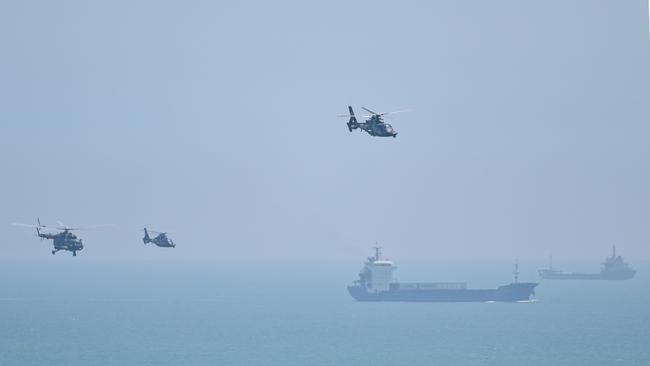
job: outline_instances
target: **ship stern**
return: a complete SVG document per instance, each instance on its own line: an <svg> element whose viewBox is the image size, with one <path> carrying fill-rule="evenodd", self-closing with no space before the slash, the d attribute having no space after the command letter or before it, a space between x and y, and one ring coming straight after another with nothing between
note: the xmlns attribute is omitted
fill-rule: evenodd
<svg viewBox="0 0 650 366"><path fill-rule="evenodd" d="M347 288L349 293L355 300L360 301L370 301L372 300L370 295L367 291L366 289L361 286L357 285L349 285L351 286L347 286Z"/></svg>

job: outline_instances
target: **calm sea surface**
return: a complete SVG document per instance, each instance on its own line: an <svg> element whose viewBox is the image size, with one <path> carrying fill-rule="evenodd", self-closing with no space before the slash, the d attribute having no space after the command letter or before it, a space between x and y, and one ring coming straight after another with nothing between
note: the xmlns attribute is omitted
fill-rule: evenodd
<svg viewBox="0 0 650 366"><path fill-rule="evenodd" d="M620 282L544 281L538 287L536 303L358 303L348 296L345 286L355 279L362 262L292 261L155 261L96 261L83 259L83 253L73 260L55 257L45 261L0 261L0 365L646 365L650 365L650 263L630 261L639 272L633 280ZM508 262L399 261L396 277L403 281L467 281L470 288L491 287L511 282L513 266ZM536 272L545 262L520 262L520 281L536 280ZM599 262L556 262L560 269L598 271Z"/></svg>

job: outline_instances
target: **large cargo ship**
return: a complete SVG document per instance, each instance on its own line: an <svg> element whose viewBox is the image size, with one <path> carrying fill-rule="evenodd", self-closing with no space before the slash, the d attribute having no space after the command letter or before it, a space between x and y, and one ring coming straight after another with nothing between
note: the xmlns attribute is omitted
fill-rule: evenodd
<svg viewBox="0 0 650 366"><path fill-rule="evenodd" d="M515 269L515 282L494 289L468 289L466 283L461 282L425 283L402 283L393 281L392 273L396 268L391 260L381 259L381 251L378 246L375 250L375 257L368 257L359 275L359 279L347 288L351 296L359 301L392 301L415 302L490 302L494 301L511 302L530 301L534 295L537 283L518 282L518 271Z"/></svg>
<svg viewBox="0 0 650 366"><path fill-rule="evenodd" d="M633 278L637 270L632 269L623 259L620 255L616 256L616 249L614 245L612 251L612 256L607 258L606 259L600 272L598 273L591 273L569 272L553 269L552 257L548 269L538 270L540 278L544 279L559 280L625 280Z"/></svg>

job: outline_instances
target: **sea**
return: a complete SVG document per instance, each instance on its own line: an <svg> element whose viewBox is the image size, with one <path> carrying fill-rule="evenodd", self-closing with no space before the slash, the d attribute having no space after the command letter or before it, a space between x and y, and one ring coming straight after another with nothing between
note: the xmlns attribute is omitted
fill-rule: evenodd
<svg viewBox="0 0 650 366"><path fill-rule="evenodd" d="M286 261L206 260L186 261L88 260L81 254L75 258L50 257L42 260L0 260L0 365L410 365L650 365L650 262L630 261L639 273L630 281L541 281L534 301L521 303L365 303L353 301L345 287L356 279L362 261ZM395 276L402 282L467 282L469 288L493 288L513 281L514 261L437 261L415 260L398 262ZM538 281L537 270L546 266L545 261L519 261L519 281ZM600 261L556 261L555 267L565 270L599 271Z"/></svg>

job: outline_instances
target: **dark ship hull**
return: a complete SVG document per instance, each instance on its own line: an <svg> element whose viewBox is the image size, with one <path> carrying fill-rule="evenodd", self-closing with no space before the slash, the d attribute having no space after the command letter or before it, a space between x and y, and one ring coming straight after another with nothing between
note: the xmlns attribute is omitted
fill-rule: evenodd
<svg viewBox="0 0 650 366"><path fill-rule="evenodd" d="M605 272L597 273L587 273L567 272L547 270L540 270L539 273L541 279L556 280L627 280L633 278L636 272L634 270L609 273Z"/></svg>
<svg viewBox="0 0 650 366"><path fill-rule="evenodd" d="M497 302L508 302L529 301L534 294L537 283L514 283L507 285L501 286L495 289L400 289L398 283L392 284L388 291L374 292L370 292L360 285L348 286L348 290L351 296L359 301L390 301L413 302L489 302L493 301Z"/></svg>

